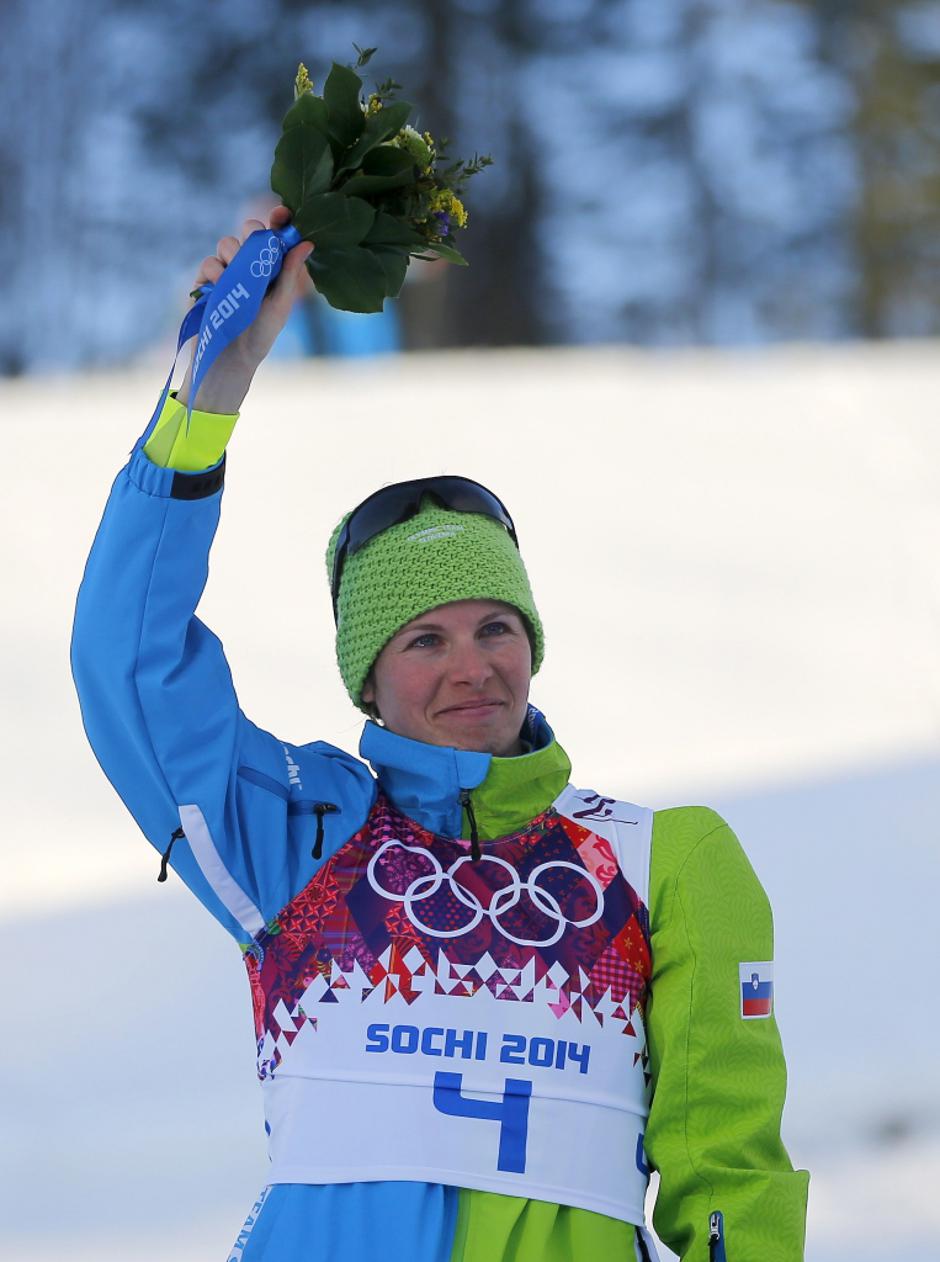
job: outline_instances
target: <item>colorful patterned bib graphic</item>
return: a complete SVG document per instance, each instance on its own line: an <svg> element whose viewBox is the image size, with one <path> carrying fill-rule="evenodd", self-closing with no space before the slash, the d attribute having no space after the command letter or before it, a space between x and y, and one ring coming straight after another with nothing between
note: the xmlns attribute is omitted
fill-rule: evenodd
<svg viewBox="0 0 940 1262"><path fill-rule="evenodd" d="M570 1013L582 1024L638 1035L631 1018L644 1013L650 972L648 911L621 871L609 841L551 808L520 832L485 844L480 860L471 859L468 842L435 836L398 812L380 795L364 827L331 858L245 954L253 995L260 1078L271 1077L303 1028L316 1029L318 1011L331 1004L383 1005L397 995L410 1007L429 994L467 999L485 987L496 1000L543 1005L557 1017Z"/></svg>

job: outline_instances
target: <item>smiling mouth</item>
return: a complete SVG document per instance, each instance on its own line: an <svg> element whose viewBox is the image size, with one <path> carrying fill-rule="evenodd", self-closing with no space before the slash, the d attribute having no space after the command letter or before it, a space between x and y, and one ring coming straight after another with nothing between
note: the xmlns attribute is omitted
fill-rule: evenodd
<svg viewBox="0 0 940 1262"><path fill-rule="evenodd" d="M482 700L451 706L439 712L443 715L455 715L463 714L470 717L502 707L504 703L499 700L480 699Z"/></svg>

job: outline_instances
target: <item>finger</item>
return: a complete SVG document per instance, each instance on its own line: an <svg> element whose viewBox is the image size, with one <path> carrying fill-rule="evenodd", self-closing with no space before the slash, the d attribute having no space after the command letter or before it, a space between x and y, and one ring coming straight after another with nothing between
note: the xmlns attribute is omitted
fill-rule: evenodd
<svg viewBox="0 0 940 1262"><path fill-rule="evenodd" d="M269 226L273 228L276 227L282 227L291 220L291 211L285 206L281 205L272 209L269 218Z"/></svg>
<svg viewBox="0 0 940 1262"><path fill-rule="evenodd" d="M294 274L302 270L304 264L314 249L314 244L308 241L303 241L287 252L282 269Z"/></svg>
<svg viewBox="0 0 940 1262"><path fill-rule="evenodd" d="M224 270L224 264L217 256L206 256L200 265L197 274L194 288L206 281L216 284Z"/></svg>
<svg viewBox="0 0 940 1262"><path fill-rule="evenodd" d="M241 240L243 241L254 232L260 230L265 230L266 226L260 219L249 218L244 221L241 230Z"/></svg>
<svg viewBox="0 0 940 1262"><path fill-rule="evenodd" d="M278 305L283 302L292 302L297 293L303 278L304 264L314 248L310 242L301 242L287 253L280 273L271 288L270 295Z"/></svg>
<svg viewBox="0 0 940 1262"><path fill-rule="evenodd" d="M240 243L239 239L233 236L225 236L217 244L216 254L223 262L227 264L231 262L240 247Z"/></svg>
<svg viewBox="0 0 940 1262"><path fill-rule="evenodd" d="M301 260L299 266L293 259L288 267L286 263L266 296L265 303L278 318L286 319L295 302L302 294L304 287L303 260L306 256L301 250ZM302 247L296 247L299 251Z"/></svg>

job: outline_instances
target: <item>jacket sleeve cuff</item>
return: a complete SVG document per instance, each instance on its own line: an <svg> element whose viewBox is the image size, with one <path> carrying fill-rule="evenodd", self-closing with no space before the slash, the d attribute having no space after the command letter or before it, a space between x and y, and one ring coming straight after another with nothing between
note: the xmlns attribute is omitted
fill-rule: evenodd
<svg viewBox="0 0 940 1262"><path fill-rule="evenodd" d="M186 424L186 408L171 395L167 400L154 430L143 449L147 458L158 466L186 473L201 472L219 463L238 419L238 414L226 415L192 410L188 431Z"/></svg>

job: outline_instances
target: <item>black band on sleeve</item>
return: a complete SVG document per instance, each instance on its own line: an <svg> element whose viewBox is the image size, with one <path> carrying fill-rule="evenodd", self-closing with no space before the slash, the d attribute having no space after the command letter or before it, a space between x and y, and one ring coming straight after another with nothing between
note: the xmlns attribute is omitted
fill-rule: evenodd
<svg viewBox="0 0 940 1262"><path fill-rule="evenodd" d="M207 497L218 492L224 483L225 467L225 456L215 469L202 473L188 473L177 471L174 476L170 492L171 498L186 500L194 500Z"/></svg>

